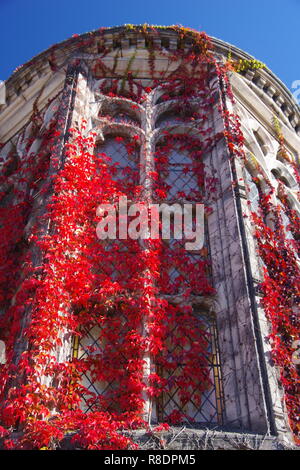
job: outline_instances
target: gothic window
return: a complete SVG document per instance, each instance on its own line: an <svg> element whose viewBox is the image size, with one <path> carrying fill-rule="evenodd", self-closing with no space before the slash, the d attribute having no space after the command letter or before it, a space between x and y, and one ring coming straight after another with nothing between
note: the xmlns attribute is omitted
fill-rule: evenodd
<svg viewBox="0 0 300 470"><path fill-rule="evenodd" d="M166 202L179 204L182 209L182 217L184 212L184 202L190 203L201 202L203 198L202 162L192 158L190 153L182 148L183 146L178 143L173 147L171 151L168 151L168 143L163 142L157 145L156 154L156 165L159 175L159 179L157 183L158 188L156 197L161 202ZM186 240L183 233L182 240L174 239L164 240L164 260L162 264L162 276L165 282L162 281L163 288L168 293L181 293L189 287L193 292L197 292L197 280L201 279L207 269L208 265L204 267L205 259L207 252L207 237L204 249L193 250L189 251L185 249ZM195 213L193 213L191 230L195 231ZM174 219L172 221L174 225Z"/></svg>
<svg viewBox="0 0 300 470"><path fill-rule="evenodd" d="M213 425L222 425L223 401L223 395L220 371L220 362L216 326L213 317L200 307L194 307L192 317L188 322L185 313L178 308L175 315L168 316L168 334L165 339L163 351L159 356L155 365L155 369L165 384L164 390L153 404L152 421L157 422L177 420L194 426L200 424ZM126 335L130 332L126 326L126 316L122 314L122 308L103 317L99 316L96 322L92 321L81 328L81 337L74 337L73 352L74 359L81 361L81 368L87 368L82 374L81 382L85 389L83 394L81 407L84 412L100 410L115 412L122 412L122 396L126 391L122 390L122 380L128 372L128 363L124 350ZM115 364L115 370L111 366L112 359ZM111 365L105 368L106 362Z"/></svg>
<svg viewBox="0 0 300 470"><path fill-rule="evenodd" d="M139 149L134 146L130 145L129 139L127 137L115 135L107 135L103 143L97 146L96 150L96 154L104 154L107 159L113 179L118 182L119 189L125 192L129 196L133 195L135 186L139 183L139 164L140 154Z"/></svg>
<svg viewBox="0 0 300 470"><path fill-rule="evenodd" d="M293 239L293 236L289 228L290 222L289 218L286 213L285 210L284 206L281 204L280 204L282 209L281 214L284 228L286 236L289 239Z"/></svg>
<svg viewBox="0 0 300 470"><path fill-rule="evenodd" d="M191 425L202 424L212 425L221 424L223 402L217 334L214 318L208 307L198 306L196 300L212 293L207 228L205 220L204 247L190 251L185 249L186 237L178 240L172 234L170 239L162 240L160 276L157 287L159 297L171 303L167 315L168 331L161 354L151 360L150 369L158 374L165 383L163 394L152 402L152 422L158 422L180 417L181 421ZM82 376L82 382L87 391L83 396L82 409L86 412L100 408L120 413L126 392L122 389L122 378L128 369L127 359L124 353L127 337L130 333L126 327L126 311L116 307L108 316L100 314L82 327L79 337L75 338L73 351L76 358L89 366ZM158 178L153 180L150 173L146 173L145 181L151 188L152 201L156 203L179 204L183 211L184 203L202 203L204 196L204 171L200 143L195 139L189 138L184 144L182 135L174 136L170 139L159 139L154 152L151 169L158 173ZM97 146L96 155L108 157L114 179L128 199L134 194L134 188L141 181L140 170L144 165L144 154L130 145L130 140L123 135L107 134L103 142ZM128 289L130 282L127 266L130 257L136 256L136 271L144 270L138 261L139 248L143 243L136 241L135 249L129 240L105 240L102 245L107 252L107 264L101 268L109 281L118 282L121 288ZM192 312L187 314L184 308L172 307L176 299L184 305L187 299ZM108 353L115 364L115 370L104 366L108 361ZM173 114L166 113L157 124L162 125L165 119L174 118ZM142 319L136 326L136 331L141 332L145 326ZM114 113L115 121L124 116L120 107L120 114ZM174 227L174 218L171 217L171 234ZM191 226L195 230L194 211ZM196 378L192 379L196 366L197 370ZM114 256L117 251L121 257Z"/></svg>
<svg viewBox="0 0 300 470"><path fill-rule="evenodd" d="M156 127L159 128L161 127L178 126L182 120L179 114L176 115L174 112L170 111L172 112L166 111L168 112L163 113L158 119L156 123Z"/></svg>

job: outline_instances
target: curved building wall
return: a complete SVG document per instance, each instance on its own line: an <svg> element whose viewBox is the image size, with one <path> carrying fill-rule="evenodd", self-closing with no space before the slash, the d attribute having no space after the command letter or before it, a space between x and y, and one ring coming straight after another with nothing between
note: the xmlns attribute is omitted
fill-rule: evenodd
<svg viewBox="0 0 300 470"><path fill-rule="evenodd" d="M5 236L1 257L6 270L1 280L4 291L1 314L1 338L7 345L7 367L19 365L38 324L43 325L43 317L32 315L37 296L34 288L24 310L15 309L28 277L27 262L38 271L45 261L45 254L34 241L53 238L59 220L51 220L47 204L65 196L56 181L75 161L72 146L81 145L69 129L80 129L81 139L89 138L93 156L106 154L110 159L106 165L114 167L112 193L154 203L205 204L205 239L203 251L192 254L174 251L171 243L163 245L157 274L151 274L143 244L126 246L126 256L120 254L116 269L115 246L107 248L106 264L101 268L109 282L119 283L125 292L102 295L94 291L99 307L131 296L136 300L138 325L126 308L123 313L107 310L121 340L119 350L111 350L111 357L121 360L120 349L128 347L126 325L130 325L140 339L159 338L163 345L160 353L150 347L138 351L144 389L138 414L151 423L168 422L175 426L183 422L196 433L206 427L228 432L268 435L271 441L292 445L291 418L286 407L283 375L273 361L269 335L275 331L260 290L266 264L258 249L259 243L251 213L256 212L266 193L275 208L285 200L290 212L283 221L284 239L289 238L289 249L295 252L297 239L290 227L291 218L299 213L298 186L295 170L298 164L300 112L287 89L268 69L253 67L253 58L236 48L216 39L209 41L199 33L175 27L165 28L127 26L100 30L73 38L51 48L20 68L6 83L7 101L0 109L0 137L3 170L1 212ZM58 329L59 346L53 352L55 364L88 363L91 359L91 347L97 348L100 364L109 364L103 344L109 342L108 325L74 319L74 312L85 310L69 288L70 303L65 299L56 309L64 311ZM94 377L90 370L81 383L98 398L103 395L108 410L120 412L130 376L120 377L112 384L109 373ZM162 331L169 321L169 333L153 333L152 310L165 315L159 326ZM156 373L167 384L162 394L147 392ZM93 159L95 184L102 188L104 201L108 197L103 188L108 183ZM56 378L43 371L38 381L47 387L55 387ZM84 412L95 412L84 392L81 407ZM198 367L198 376L187 386L188 368ZM15 377L4 384L7 390L13 385L21 388L23 378ZM198 360L193 348L201 341L205 343L206 353L199 349ZM266 227L276 230L270 209ZM191 337L182 322L185 314L190 324ZM155 307L147 301L146 286L150 289ZM192 387L187 398L183 397L183 387ZM94 195L86 177L87 194ZM80 326L78 339L70 333ZM68 274L60 273L65 288ZM244 69L238 73L238 61L243 61ZM170 355L177 366L174 371L170 366ZM87 175L91 167L83 160ZM72 188L74 199L80 190ZM200 365L199 358L202 353L206 357ZM295 266L299 268L299 260L295 254ZM7 405L5 391L3 397L4 409ZM49 273L37 279L48 279Z"/></svg>

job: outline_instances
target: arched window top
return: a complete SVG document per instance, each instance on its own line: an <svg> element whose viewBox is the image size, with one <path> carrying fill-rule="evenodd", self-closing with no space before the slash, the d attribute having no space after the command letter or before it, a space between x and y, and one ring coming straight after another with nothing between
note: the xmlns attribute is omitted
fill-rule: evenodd
<svg viewBox="0 0 300 470"><path fill-rule="evenodd" d="M187 82L183 82L180 80L178 80L176 85L171 88L168 86L164 88L162 85L161 91L159 96L155 103L157 105L164 103L168 101L177 100L187 100L195 97L195 90L194 86Z"/></svg>
<svg viewBox="0 0 300 470"><path fill-rule="evenodd" d="M223 421L224 402L220 362L219 347L215 320L202 308L194 305L191 313L181 311L178 307L171 305L165 320L171 325L170 331L165 340L165 344L153 363L152 368L168 385L163 393L152 401L151 423L155 423L168 421L174 424L178 421L187 424L206 424L221 425ZM81 383L84 388L81 397L81 408L84 413L100 410L120 413L124 411L126 391L119 376L112 379L112 368L109 364L108 357L112 355L125 368L127 364L127 358L123 351L126 345L126 336L129 332L126 312L122 313L121 308L105 314L101 322L91 322L81 328L80 337L76 336L73 343L73 358L83 363L97 360L101 364L108 363L107 367L100 367L98 371L83 373L81 377ZM190 381L188 386L184 386L184 377L190 372L191 364L198 370L194 380ZM174 360L179 363L174 374ZM195 362L194 353L199 354L199 359ZM138 334L142 328L139 324L136 333ZM117 335L118 341L112 340Z"/></svg>
<svg viewBox="0 0 300 470"><path fill-rule="evenodd" d="M200 148L197 152L195 145L180 140L175 138L169 143L163 140L157 143L155 155L156 167L159 174L159 179L156 184L166 193L166 198L170 200L182 200L184 199L193 201L197 200L201 200L203 190L204 182L203 163L200 157L201 153Z"/></svg>

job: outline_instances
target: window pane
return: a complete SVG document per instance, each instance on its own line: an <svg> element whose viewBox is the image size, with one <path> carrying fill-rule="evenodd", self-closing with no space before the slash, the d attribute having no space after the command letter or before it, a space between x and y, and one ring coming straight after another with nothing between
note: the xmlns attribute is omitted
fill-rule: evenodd
<svg viewBox="0 0 300 470"><path fill-rule="evenodd" d="M139 184L139 149L131 142L122 137L107 136L104 143L96 147L96 154L104 154L109 158L108 165L110 166L113 180L117 182L117 189L125 193L129 197L133 196L135 191L135 186Z"/></svg>

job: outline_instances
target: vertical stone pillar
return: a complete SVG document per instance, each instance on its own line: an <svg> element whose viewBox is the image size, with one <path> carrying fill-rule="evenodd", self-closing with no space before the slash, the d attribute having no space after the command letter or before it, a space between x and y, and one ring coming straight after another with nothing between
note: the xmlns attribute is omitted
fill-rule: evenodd
<svg viewBox="0 0 300 470"><path fill-rule="evenodd" d="M205 165L208 173L211 172L218 180L218 194L212 205L213 212L208 217L208 226L214 287L217 293L216 298L216 318L219 335L220 357L221 357L225 407L224 425L235 429L248 430L258 433L268 433L271 429L270 417L267 412L266 393L263 382L260 360L252 308L248 282L245 256L240 223L240 214L233 183L235 178L233 173L234 169L225 138L222 138L205 157ZM212 122L214 134L225 131L223 119L217 106L215 106ZM220 99L225 99L220 88Z"/></svg>

